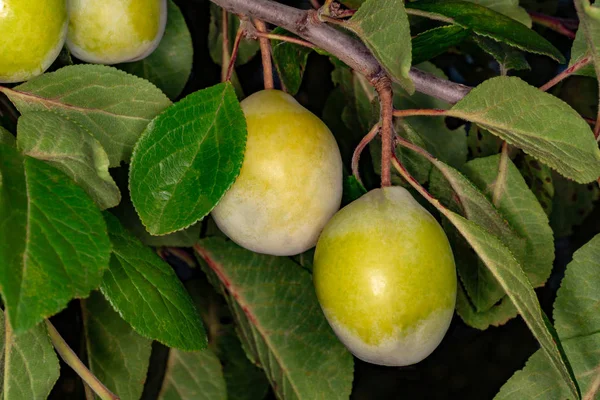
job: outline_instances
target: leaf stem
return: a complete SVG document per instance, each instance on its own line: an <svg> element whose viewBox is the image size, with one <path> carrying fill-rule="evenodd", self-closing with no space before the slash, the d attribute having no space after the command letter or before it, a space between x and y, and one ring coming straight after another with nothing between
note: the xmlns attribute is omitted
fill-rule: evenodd
<svg viewBox="0 0 600 400"><path fill-rule="evenodd" d="M76 355L49 320L45 320L48 332L53 345L57 352L61 357L83 380L102 400L119 400L119 397L111 392L98 380Z"/></svg>
<svg viewBox="0 0 600 400"><path fill-rule="evenodd" d="M588 65L592 62L592 57L588 55L578 61L570 67L564 70L564 71L557 75L545 84L539 88L543 91L548 90L563 80L582 68Z"/></svg>
<svg viewBox="0 0 600 400"><path fill-rule="evenodd" d="M231 56L227 70L226 77L225 81L230 81L234 70L237 57L239 50L240 43L244 33L243 24L243 20L237 31Z"/></svg>
<svg viewBox="0 0 600 400"><path fill-rule="evenodd" d="M274 89L273 70L271 55L270 43L268 38L259 37L259 41L260 45L262 60L264 85L265 89ZM254 23L258 32L267 33L266 28L266 24L261 20L255 18Z"/></svg>
<svg viewBox="0 0 600 400"><path fill-rule="evenodd" d="M314 49L318 47L313 44L303 40L292 37L270 33L265 33L257 31L252 34L260 38L266 38L272 40L277 40L296 44Z"/></svg>
<svg viewBox="0 0 600 400"><path fill-rule="evenodd" d="M351 164L352 172L356 179L362 184L362 181L359 174L359 165L360 157L363 151L366 147L375 137L379 133L380 127L379 123L372 128L368 134L364 136L360 143L356 147L353 154Z"/></svg>
<svg viewBox="0 0 600 400"><path fill-rule="evenodd" d="M345 22L347 21L343 20L326 15L319 15L319 19L324 22L327 22L336 25L340 26L345 27L347 23Z"/></svg>
<svg viewBox="0 0 600 400"><path fill-rule="evenodd" d="M558 18L535 12L530 11L529 14L533 22L537 24L548 28L571 39L575 39L575 33L566 27L563 19Z"/></svg>
<svg viewBox="0 0 600 400"><path fill-rule="evenodd" d="M229 47L229 21L228 12L224 9L222 9L222 52L221 75L221 81L223 82L227 81L228 67L231 59Z"/></svg>
<svg viewBox="0 0 600 400"><path fill-rule="evenodd" d="M447 114L447 110L441 109L408 109L404 110L393 110L393 116L402 118L406 117L417 116L443 116Z"/></svg>
<svg viewBox="0 0 600 400"><path fill-rule="evenodd" d="M380 106L381 112L380 117L382 144L381 187L391 186L390 158L393 152L393 140L394 136L393 119L393 93L391 80L387 75L383 75L374 85L379 97Z"/></svg>
<svg viewBox="0 0 600 400"><path fill-rule="evenodd" d="M498 173L494 183L494 188L492 198L492 204L497 207L501 197L505 190L509 155L508 154L508 143L505 141L503 141L501 155L498 167Z"/></svg>

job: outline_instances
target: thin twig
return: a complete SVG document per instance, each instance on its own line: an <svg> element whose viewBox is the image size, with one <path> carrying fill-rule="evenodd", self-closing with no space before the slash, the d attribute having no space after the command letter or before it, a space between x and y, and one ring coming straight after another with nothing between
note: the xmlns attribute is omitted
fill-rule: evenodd
<svg viewBox="0 0 600 400"><path fill-rule="evenodd" d="M393 113L394 117L399 117L401 118L415 116L444 116L447 112L447 110L439 109L407 109L405 110L394 110Z"/></svg>
<svg viewBox="0 0 600 400"><path fill-rule="evenodd" d="M535 12L528 12L533 22L539 25L544 26L567 37L571 39L575 39L575 33L569 29L565 25L564 20L558 18Z"/></svg>
<svg viewBox="0 0 600 400"><path fill-rule="evenodd" d="M375 137L379 132L381 126L377 123L361 141L357 146L354 151L351 163L352 172L356 179L362 184L362 181L359 174L359 165L360 157L362 153L365 148Z"/></svg>
<svg viewBox="0 0 600 400"><path fill-rule="evenodd" d="M391 169L390 159L393 149L394 128L393 125L393 94L391 81L386 75L379 80L375 86L375 88L378 93L381 111L380 119L381 127L382 146L381 173L381 187L391 186Z"/></svg>
<svg viewBox="0 0 600 400"><path fill-rule="evenodd" d="M264 85L265 89L274 89L273 70L271 56L271 52L269 39L263 37L259 38L262 60ZM258 31L258 32L267 33L266 28L266 24L261 20L255 18L254 23Z"/></svg>
<svg viewBox="0 0 600 400"><path fill-rule="evenodd" d="M67 365L69 365L102 400L119 400L119 397L108 390L91 372L76 355L49 320L45 320L49 336L55 349Z"/></svg>
<svg viewBox="0 0 600 400"><path fill-rule="evenodd" d="M227 80L228 67L230 63L229 36L229 19L228 12L224 9L222 9L222 54L221 77L222 82L228 81Z"/></svg>
<svg viewBox="0 0 600 400"><path fill-rule="evenodd" d="M582 68L588 65L592 62L592 56L586 56L578 61L570 67L564 70L564 71L557 75L545 84L539 88L544 92L548 90L563 80Z"/></svg>
<svg viewBox="0 0 600 400"><path fill-rule="evenodd" d="M234 70L237 57L239 50L240 43L244 33L243 22L242 22L239 27L235 37L234 44L228 67L225 81L230 81Z"/></svg>
<svg viewBox="0 0 600 400"><path fill-rule="evenodd" d="M266 38L272 40L277 40L296 44L314 49L318 47L313 44L303 40L288 36L269 33L265 33L256 31L252 34L260 38Z"/></svg>

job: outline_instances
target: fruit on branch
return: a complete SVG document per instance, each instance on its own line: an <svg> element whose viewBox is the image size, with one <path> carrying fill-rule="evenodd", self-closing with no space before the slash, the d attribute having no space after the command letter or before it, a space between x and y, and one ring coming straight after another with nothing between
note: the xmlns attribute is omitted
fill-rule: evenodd
<svg viewBox="0 0 600 400"><path fill-rule="evenodd" d="M321 120L298 103L292 96L277 90L263 90L252 95L240 102L247 121L248 136L244 160L239 177L213 211L212 215L219 228L236 243L255 252L276 255L292 255L301 253L314 246L322 229L334 213L339 209L342 193L342 162L338 146L331 132Z"/></svg>
<svg viewBox="0 0 600 400"><path fill-rule="evenodd" d="M328 222L319 239L315 253L313 276L317 296L326 317L338 337L355 356L370 363L391 366L403 366L416 363L424 359L439 345L449 326L453 315L456 297L457 285L454 259L447 237L437 221L403 187L388 187L371 191L342 209Z"/></svg>
<svg viewBox="0 0 600 400"><path fill-rule="evenodd" d="M112 64L135 61L145 58L155 50L163 36L167 18L167 0L68 0L70 17L67 44L70 51L78 58L89 63Z"/></svg>
<svg viewBox="0 0 600 400"><path fill-rule="evenodd" d="M0 83L21 82L42 74L54 61L62 49L67 31L68 18L66 0L0 0Z"/></svg>

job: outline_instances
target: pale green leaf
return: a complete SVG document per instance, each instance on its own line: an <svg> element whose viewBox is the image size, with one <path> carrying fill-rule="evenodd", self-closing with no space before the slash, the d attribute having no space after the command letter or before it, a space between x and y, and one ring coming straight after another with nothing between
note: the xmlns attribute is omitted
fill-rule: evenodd
<svg viewBox="0 0 600 400"><path fill-rule="evenodd" d="M129 234L112 214L105 211L104 215L107 222L109 234L113 247L113 254L111 258L110 267L105 274L100 288L102 292L121 317L131 325L135 331L141 335L158 341L168 346L188 350L200 350L206 348L207 343L206 334L199 315L189 295L171 267L162 260L150 249Z"/></svg>
<svg viewBox="0 0 600 400"><path fill-rule="evenodd" d="M475 3L488 8L505 15L511 18L520 22L527 27L531 28L532 24L531 18L527 12L524 8L519 6L519 0L464 0L470 2Z"/></svg>
<svg viewBox="0 0 600 400"><path fill-rule="evenodd" d="M194 93L168 109L150 124L136 145L131 164L130 175L131 199L142 222L152 235L162 235L186 228L200 220L211 211L237 178L242 164L247 134L245 118L238 100L230 83L223 83Z"/></svg>
<svg viewBox="0 0 600 400"><path fill-rule="evenodd" d="M587 122L567 104L552 95L544 93L515 77L497 77L486 81L474 89L447 113L452 116L474 122L484 127L494 134L525 151L569 178L584 183L596 180L600 174L600 153L593 134Z"/></svg>
<svg viewBox="0 0 600 400"><path fill-rule="evenodd" d="M571 67L589 54L584 29L578 29L571 49L571 58L568 66ZM574 75L581 75L596 78L596 72L593 63L590 64L574 72ZM590 28L592 28L592 34L594 38L597 38L596 42L600 44L600 23L596 23L592 22Z"/></svg>
<svg viewBox="0 0 600 400"><path fill-rule="evenodd" d="M78 186L64 173L42 161L19 154L16 149L0 144L0 222L0 288L9 319L16 333L20 333L32 328L44 319L62 310L71 299L85 297L99 285L109 261L110 247L105 223L99 210L83 189Z"/></svg>
<svg viewBox="0 0 600 400"><path fill-rule="evenodd" d="M59 377L59 362L48 335L45 324L41 323L25 332L15 336L8 321L4 316L4 313L0 311L0 321L1 339L3 348L2 357L2 381L0 385L2 400L46 399Z"/></svg>
<svg viewBox="0 0 600 400"><path fill-rule="evenodd" d="M488 310L479 313L470 302L466 293L462 285L459 285L457 294L456 309L459 316L471 327L481 330L485 330L491 326L501 326L519 314L509 298L505 296L499 303ZM467 247L464 251L470 251Z"/></svg>
<svg viewBox="0 0 600 400"><path fill-rule="evenodd" d="M111 67L90 64L69 66L52 73L47 73L11 89L0 87L0 92L4 92L16 106L21 113L48 110L56 112L77 123L89 131L103 146L109 157L111 167L118 166L121 161L128 162L134 145L147 125L153 118L170 105L170 101L162 92L149 82Z"/></svg>
<svg viewBox="0 0 600 400"><path fill-rule="evenodd" d="M403 0L366 0L345 26L355 32L365 43L393 79L402 85L402 87L410 93L414 93L414 84L409 77L409 71L412 63L411 38L408 18L406 14Z"/></svg>
<svg viewBox="0 0 600 400"><path fill-rule="evenodd" d="M91 371L109 390L118 395L121 400L139 400L143 390L150 359L152 341L137 334L128 323L123 320L112 308L99 292L92 292L89 298L82 302L82 309L88 365Z"/></svg>
<svg viewBox="0 0 600 400"><path fill-rule="evenodd" d="M286 399L347 399L351 393L353 363L352 356L337 339L323 316L316 298L309 273L287 258L255 254L219 238L209 238L202 241L194 247L201 259L206 262L205 270L214 283L220 284L236 321L242 343L249 357L264 369L277 396Z"/></svg>
<svg viewBox="0 0 600 400"><path fill-rule="evenodd" d="M167 22L164 34L158 47L147 57L142 60L132 63L120 64L118 68L135 75L148 80L154 84L173 100L177 98L184 88L192 71L193 57L193 45L191 35L184 18L179 8L173 1L168 0Z"/></svg>
<svg viewBox="0 0 600 400"><path fill-rule="evenodd" d="M19 118L18 125L18 148L25 154L34 158L45 161L70 176L78 185L82 187L101 209L111 208L119 204L121 197L120 191L108 171L109 159L101 144L85 129L57 113L45 111L27 113Z"/></svg>
<svg viewBox="0 0 600 400"><path fill-rule="evenodd" d="M161 400L225 400L228 398L221 365L215 354L209 349L196 352L185 352L173 349L169 352L169 356L162 389L158 399Z"/></svg>

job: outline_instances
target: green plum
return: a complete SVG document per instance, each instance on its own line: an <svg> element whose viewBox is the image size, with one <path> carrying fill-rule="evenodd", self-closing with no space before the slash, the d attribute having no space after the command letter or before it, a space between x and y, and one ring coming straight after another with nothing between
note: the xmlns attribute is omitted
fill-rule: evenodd
<svg viewBox="0 0 600 400"><path fill-rule="evenodd" d="M437 221L403 187L388 187L371 191L342 209L328 222L319 239L315 253L313 278L317 296L326 317L337 336L356 357L371 363L389 366L407 366L423 360L439 345L451 322L456 301L457 283L454 259L447 237Z"/></svg>
<svg viewBox="0 0 600 400"><path fill-rule="evenodd" d="M112 64L135 61L145 58L155 50L163 35L167 19L167 5L166 0L68 0L69 10L69 30L67 38L67 44L71 52L78 58L86 62L104 64Z"/></svg>
<svg viewBox="0 0 600 400"><path fill-rule="evenodd" d="M238 178L213 211L212 215L219 228L236 243L255 252L276 255L292 255L301 253L314 246L321 231L327 222L340 207L343 181L341 155L335 139L326 125L317 117L298 103L292 96L277 90L264 90L250 96L241 102L247 122L248 135L244 160Z"/></svg>
<svg viewBox="0 0 600 400"><path fill-rule="evenodd" d="M0 0L0 83L21 82L42 74L55 61L63 46L67 32L68 20L66 0Z"/></svg>

